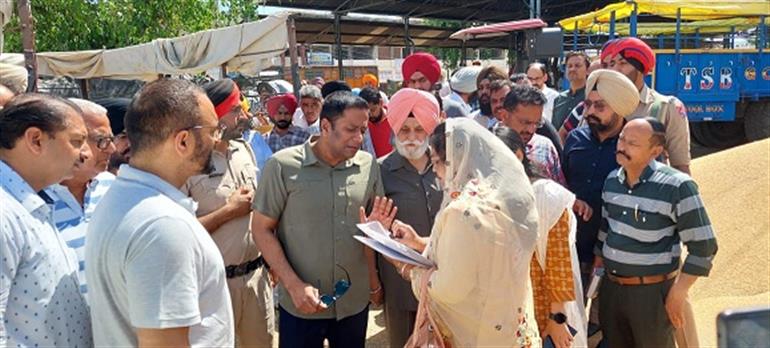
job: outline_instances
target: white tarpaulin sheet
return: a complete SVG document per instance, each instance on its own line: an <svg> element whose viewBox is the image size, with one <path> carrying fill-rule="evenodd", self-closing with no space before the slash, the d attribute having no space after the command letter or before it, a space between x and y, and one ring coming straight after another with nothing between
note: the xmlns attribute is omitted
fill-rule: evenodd
<svg viewBox="0 0 770 348"><path fill-rule="evenodd" d="M66 76L79 79L97 78L155 80L159 74L169 74L173 75L198 73L226 64L228 71L238 71L248 75L255 74L262 69L271 65L271 58L281 54L288 48L288 36L286 22L289 13L283 12L258 21L229 27L208 30L170 39L157 39L145 44L113 49L64 52L42 52L37 54L39 75L52 76ZM3 54L0 58L0 62L23 65L23 56L19 54Z"/></svg>

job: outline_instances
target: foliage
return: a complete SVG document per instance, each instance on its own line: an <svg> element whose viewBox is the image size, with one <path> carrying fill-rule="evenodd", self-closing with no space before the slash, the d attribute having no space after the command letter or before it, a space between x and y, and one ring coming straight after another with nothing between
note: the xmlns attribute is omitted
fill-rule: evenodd
<svg viewBox="0 0 770 348"><path fill-rule="evenodd" d="M121 47L148 42L157 38L172 37L207 29L236 24L257 19L257 1L250 0L59 0L30 0L34 19L36 35L36 47L38 51L67 51ZM5 52L22 52L19 16L14 16L4 29L5 33Z"/></svg>

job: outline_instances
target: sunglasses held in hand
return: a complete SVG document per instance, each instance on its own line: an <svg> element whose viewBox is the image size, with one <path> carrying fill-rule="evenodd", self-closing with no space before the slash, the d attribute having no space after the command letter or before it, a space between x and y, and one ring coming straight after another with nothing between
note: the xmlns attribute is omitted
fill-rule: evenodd
<svg viewBox="0 0 770 348"><path fill-rule="evenodd" d="M335 265L344 271L347 279L342 279L338 281L334 286L334 291L333 295L325 294L320 296L320 301L328 307L334 303L340 298L349 290L352 285L348 271L344 268L339 265Z"/></svg>

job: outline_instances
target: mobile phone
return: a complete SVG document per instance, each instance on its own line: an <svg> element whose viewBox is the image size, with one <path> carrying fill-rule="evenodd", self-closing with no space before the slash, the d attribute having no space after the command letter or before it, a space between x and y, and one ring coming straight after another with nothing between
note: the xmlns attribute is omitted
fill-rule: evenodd
<svg viewBox="0 0 770 348"><path fill-rule="evenodd" d="M717 318L717 327L718 347L722 348L759 347L766 347L770 342L770 306L742 309L729 309L720 313Z"/></svg>
<svg viewBox="0 0 770 348"><path fill-rule="evenodd" d="M542 348L555 348L556 346L552 339L550 335L545 337ZM577 330L572 327L568 325L567 325L570 332L573 337L577 334Z"/></svg>

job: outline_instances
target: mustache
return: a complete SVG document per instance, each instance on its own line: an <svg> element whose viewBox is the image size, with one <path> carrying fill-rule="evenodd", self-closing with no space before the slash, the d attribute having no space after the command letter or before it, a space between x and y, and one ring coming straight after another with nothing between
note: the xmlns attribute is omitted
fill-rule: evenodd
<svg viewBox="0 0 770 348"><path fill-rule="evenodd" d="M631 160L631 157L621 150L617 150L615 153L617 154L615 155L621 155L627 159L627 160Z"/></svg>
<svg viewBox="0 0 770 348"><path fill-rule="evenodd" d="M585 117L587 122L592 120L596 122L597 123L601 123L601 120L597 117L595 115L591 114L592 115L588 115Z"/></svg>
<svg viewBox="0 0 770 348"><path fill-rule="evenodd" d="M424 141L420 141L414 140L416 141L411 141L407 140L407 141L400 142L401 145L406 146L408 145L421 146L424 144Z"/></svg>

